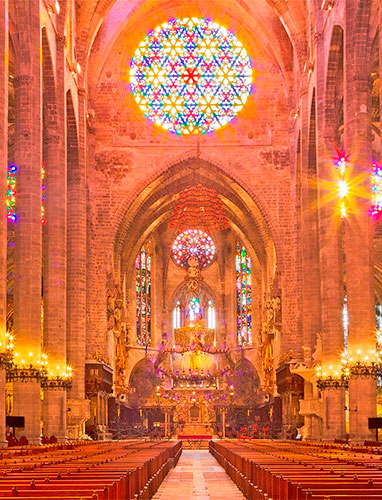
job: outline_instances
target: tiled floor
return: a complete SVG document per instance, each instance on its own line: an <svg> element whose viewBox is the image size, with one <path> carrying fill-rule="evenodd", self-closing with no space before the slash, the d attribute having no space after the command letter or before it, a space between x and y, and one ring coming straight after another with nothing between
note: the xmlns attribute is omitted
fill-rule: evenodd
<svg viewBox="0 0 382 500"><path fill-rule="evenodd" d="M184 450L177 466L171 470L154 497L155 500L225 500L244 499L243 496L222 468L207 450Z"/></svg>

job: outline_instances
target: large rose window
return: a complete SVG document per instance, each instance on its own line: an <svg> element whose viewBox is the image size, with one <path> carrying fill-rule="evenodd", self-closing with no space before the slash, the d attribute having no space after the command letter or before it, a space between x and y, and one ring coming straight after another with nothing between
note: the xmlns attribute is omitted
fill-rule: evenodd
<svg viewBox="0 0 382 500"><path fill-rule="evenodd" d="M187 267L189 264L189 259L192 258L197 259L198 263L201 267L205 267L211 263L215 255L215 246L210 236L206 233L200 230L194 229L189 229L178 235L175 240L172 247L172 254L176 264Z"/></svg>
<svg viewBox="0 0 382 500"><path fill-rule="evenodd" d="M187 18L171 20L149 32L138 47L131 61L130 80L132 93L143 112L152 122L176 134L194 134L210 132L223 126L230 122L242 108L251 92L252 84L252 71L250 59L244 47L234 34L225 28L207 19Z"/></svg>

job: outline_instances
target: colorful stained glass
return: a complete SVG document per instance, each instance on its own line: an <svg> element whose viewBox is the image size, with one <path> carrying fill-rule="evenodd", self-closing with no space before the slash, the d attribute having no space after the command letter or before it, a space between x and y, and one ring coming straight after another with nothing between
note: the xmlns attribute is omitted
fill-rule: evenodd
<svg viewBox="0 0 382 500"><path fill-rule="evenodd" d="M242 108L251 92L252 86L252 70L250 58L242 44L232 32L208 19L200 18L171 19L149 32L138 47L131 61L130 76L131 90L138 104L144 113L152 122L176 134L194 134L210 132L223 126L230 122Z"/></svg>
<svg viewBox="0 0 382 500"><path fill-rule="evenodd" d="M194 297L190 299L189 304L188 314L190 321L194 321L200 318L201 316L201 309L200 302L199 298Z"/></svg>
<svg viewBox="0 0 382 500"><path fill-rule="evenodd" d="M7 194L6 198L7 216L8 221L13 222L17 222L16 207L16 184L17 182L16 173L18 169L14 164L8 166L7 181ZM41 224L46 224L45 211L45 207L46 197L45 193L46 189L45 180L45 176L46 172L45 168L45 164L43 161L41 169L41 187L42 191L41 206Z"/></svg>
<svg viewBox="0 0 382 500"><path fill-rule="evenodd" d="M210 236L206 233L200 230L194 229L190 229L183 232L176 237L172 247L172 254L176 263L181 266L186 266L190 257L194 257L198 259L199 267L205 267L211 263L215 255L215 246Z"/></svg>
<svg viewBox="0 0 382 500"><path fill-rule="evenodd" d="M151 345L151 267L152 255L150 242L146 242L141 248L141 250L136 259L136 329L137 345Z"/></svg>
<svg viewBox="0 0 382 500"><path fill-rule="evenodd" d="M7 213L7 217L8 221L13 222L17 222L16 207L16 177L17 167L14 165L8 165L7 182L7 194L6 201Z"/></svg>
<svg viewBox="0 0 382 500"><path fill-rule="evenodd" d="M373 171L374 169L373 175L371 179L372 189L372 204L369 213L374 217L378 219L381 217L382 213L382 165L378 165L375 161L373 164Z"/></svg>
<svg viewBox="0 0 382 500"><path fill-rule="evenodd" d="M236 275L236 288L237 310L237 332L238 344L243 346L243 347L252 345L252 297L251 274L251 259L244 246L241 242L237 242L235 259Z"/></svg>
<svg viewBox="0 0 382 500"><path fill-rule="evenodd" d="M339 211L342 218L346 218L347 214L347 205L346 196L348 195L349 189L347 178L347 168L348 164L349 156L342 152L337 152L337 156L333 159L337 170L337 192L340 202Z"/></svg>

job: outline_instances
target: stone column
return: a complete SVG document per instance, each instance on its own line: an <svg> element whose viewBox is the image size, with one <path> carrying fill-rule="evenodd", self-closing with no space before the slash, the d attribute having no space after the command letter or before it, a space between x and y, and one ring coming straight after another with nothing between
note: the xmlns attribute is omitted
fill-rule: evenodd
<svg viewBox="0 0 382 500"><path fill-rule="evenodd" d="M18 219L16 223L15 238L14 317L15 347L22 357L29 361L29 352L34 354L30 357L35 363L40 356L41 332L41 273L42 255L41 232L41 187L42 141L40 57L41 53L40 0L18 0L16 8L18 40L20 50L15 82L16 122L16 141L15 162L18 168L17 175L17 191L16 210ZM31 444L39 442L40 430L40 383L33 380L26 383L18 381L14 383L14 415L25 416L25 429L19 433L25 434Z"/></svg>
<svg viewBox="0 0 382 500"><path fill-rule="evenodd" d="M327 84L325 66L327 62L325 56L326 50L324 37L318 37L316 44L316 64L317 134L317 171L318 183L317 187L320 284L321 324L322 344L322 363L324 372L332 365L340 369L341 354L344 348L344 331L342 321L343 298L344 292L342 258L340 238L341 222L338 218L336 211L336 201L331 198L325 181L331 181L333 173L333 162L335 139L334 129L335 121L332 111L333 104L328 102L326 90ZM341 389L328 389L323 391L323 437L329 440L345 437L345 391ZM319 22L322 23L322 13Z"/></svg>
<svg viewBox="0 0 382 500"><path fill-rule="evenodd" d="M90 407L89 402L85 400L85 363L86 321L86 293L87 275L86 271L87 253L87 224L86 149L85 126L86 93L81 89L78 94L78 123L76 123L74 114L70 107L70 100L67 100L67 154L68 174L67 197L68 201L67 210L67 312L67 357L69 365L73 367L73 387L69 392L68 404L70 408L68 425L71 425L71 432L74 436L83 428L83 424L90 417Z"/></svg>
<svg viewBox="0 0 382 500"><path fill-rule="evenodd" d="M348 200L349 212L345 225L345 253L349 324L349 350L353 352L360 348L364 352L375 349L376 337L374 281L372 259L372 227L373 223L368 214L371 191L370 179L372 170L371 146L371 85L370 66L367 62L370 56L367 47L371 46L368 36L369 30L368 20L370 13L371 5L357 0L347 0L346 5L346 17L345 60L352 62L346 66L345 79L345 95L344 124L345 150L349 157L350 180L357 180L357 185L349 191ZM376 417L376 380L356 378L350 381L349 390L350 422L350 438L357 441L374 438L374 432L368 429L368 417Z"/></svg>
<svg viewBox="0 0 382 500"><path fill-rule="evenodd" d="M54 374L56 365L63 369L66 365L66 202L66 181L65 86L64 68L65 58L65 37L57 34L56 41L56 79L54 79L53 70L48 47L43 42L44 114L44 132L43 157L46 167L45 181L46 187L46 200L45 204L46 222L43 228L43 248L44 317L43 348L47 355ZM50 436L54 435L59 441L65 439L66 421L66 393L64 389L45 391L43 407L43 423L45 435ZM59 29L63 30L65 10L57 21Z"/></svg>
<svg viewBox="0 0 382 500"><path fill-rule="evenodd" d="M316 131L315 108L312 114L312 107L314 108L313 96L309 96L307 90L301 97L301 165L297 165L297 169L301 168L301 204L300 211L301 237L301 250L302 264L301 268L302 288L302 317L303 345L308 358L315 348L317 334L320 329L320 270L317 264L319 252L318 250L317 219L317 174L316 141Z"/></svg>
<svg viewBox="0 0 382 500"><path fill-rule="evenodd" d="M0 0L0 7L0 97L1 101L0 106L0 205L0 307L0 352L4 350L5 344L6 322L6 287L7 281L6 277L7 261L7 224L5 200L6 187L7 183L8 143L8 60L9 56L8 37L8 0ZM5 416L6 412L5 395L5 370L0 367L0 447L5 445Z"/></svg>

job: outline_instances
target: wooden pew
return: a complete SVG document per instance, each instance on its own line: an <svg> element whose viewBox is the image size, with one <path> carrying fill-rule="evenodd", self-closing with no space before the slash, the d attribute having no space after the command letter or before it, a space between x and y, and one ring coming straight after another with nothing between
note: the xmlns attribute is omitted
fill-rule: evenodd
<svg viewBox="0 0 382 500"><path fill-rule="evenodd" d="M125 442L114 442L112 443L93 443L91 447L81 445L61 448L45 449L42 455L34 452L8 454L2 456L0 460L0 498L46 498L79 498L98 500L123 500L152 498L172 465L178 461L182 450L182 442L129 443Z"/></svg>
<svg viewBox="0 0 382 500"><path fill-rule="evenodd" d="M356 455L357 452L330 447L307 446L299 447L289 442L256 441L256 443L245 443L231 440L218 443L214 442L210 443L210 451L224 468L246 497L260 500L267 498L274 500L307 500L329 496L335 498L344 498L340 495L352 495L356 498L372 499L378 497L382 498L382 469L379 456L367 455ZM365 453L362 448L358 453Z"/></svg>

